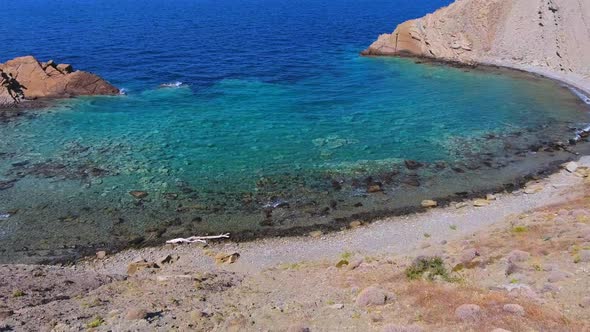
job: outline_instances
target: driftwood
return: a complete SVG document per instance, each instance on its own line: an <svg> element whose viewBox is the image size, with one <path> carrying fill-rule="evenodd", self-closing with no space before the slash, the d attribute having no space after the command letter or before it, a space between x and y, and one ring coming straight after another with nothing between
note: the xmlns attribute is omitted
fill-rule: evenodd
<svg viewBox="0 0 590 332"><path fill-rule="evenodd" d="M214 236L194 236L187 238L178 238L166 241L167 244L171 244L190 243L197 243L195 242L203 243L207 244L207 240L219 239L224 238L229 238L229 233L224 233L226 234L222 234Z"/></svg>

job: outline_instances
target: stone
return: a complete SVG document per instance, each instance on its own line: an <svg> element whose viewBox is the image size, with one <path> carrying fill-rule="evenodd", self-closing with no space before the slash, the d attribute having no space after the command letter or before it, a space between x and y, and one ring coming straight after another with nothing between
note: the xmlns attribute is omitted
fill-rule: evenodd
<svg viewBox="0 0 590 332"><path fill-rule="evenodd" d="M425 208L432 208L437 206L439 204L436 201L432 200L424 200L421 202L421 206Z"/></svg>
<svg viewBox="0 0 590 332"><path fill-rule="evenodd" d="M481 316L482 312L481 307L475 304L463 304L455 309L455 317L460 320L465 321L469 321L476 320Z"/></svg>
<svg viewBox="0 0 590 332"><path fill-rule="evenodd" d="M219 253L215 256L215 260L217 264L232 264L236 262L240 256L240 254L236 252L232 252L234 253Z"/></svg>
<svg viewBox="0 0 590 332"><path fill-rule="evenodd" d="M487 194L486 196L486 200L490 201L495 200L497 199L496 195L492 194Z"/></svg>
<svg viewBox="0 0 590 332"><path fill-rule="evenodd" d="M564 167L568 172L573 173L578 169L578 164L576 162L572 161L565 164Z"/></svg>
<svg viewBox="0 0 590 332"><path fill-rule="evenodd" d="M580 305L583 308L590 308L590 296L584 296L586 297L582 298Z"/></svg>
<svg viewBox="0 0 590 332"><path fill-rule="evenodd" d="M71 66L63 64L57 66L52 60L42 64L32 56L24 56L15 58L4 63L0 64L0 107L12 107L18 104L23 100L30 100L40 98L66 98L84 95L117 95L121 91L98 76L87 72L79 71L74 72Z"/></svg>
<svg viewBox="0 0 590 332"><path fill-rule="evenodd" d="M477 199L473 201L473 206L478 207L482 207L487 206L491 203L487 200L483 199Z"/></svg>
<svg viewBox="0 0 590 332"><path fill-rule="evenodd" d="M527 194L534 194L539 192L543 190L543 186L540 184L530 184L532 185L528 185L524 190L524 193Z"/></svg>
<svg viewBox="0 0 590 332"><path fill-rule="evenodd" d="M359 256L358 257L354 257L350 260L348 266L347 264L347 269L349 270L353 270L357 268L364 262L364 258Z"/></svg>
<svg viewBox="0 0 590 332"><path fill-rule="evenodd" d="M506 304L503 306L503 310L506 312L516 315L520 316L524 316L525 315L525 311L523 307L521 305L517 304Z"/></svg>
<svg viewBox="0 0 590 332"><path fill-rule="evenodd" d="M66 74L72 73L74 71L72 66L69 64L60 64L56 66L56 69L60 71L61 73Z"/></svg>
<svg viewBox="0 0 590 332"><path fill-rule="evenodd" d="M372 183L374 184L370 184L367 188L367 192L370 193L375 193L383 191L382 186L383 185L376 183Z"/></svg>
<svg viewBox="0 0 590 332"><path fill-rule="evenodd" d="M470 205L466 202L459 202L454 205L456 209L460 209L468 206Z"/></svg>
<svg viewBox="0 0 590 332"><path fill-rule="evenodd" d="M143 259L136 261L129 264L127 269L127 273L128 275L132 275L144 269L151 268L159 268L159 266L153 262L149 262L144 259Z"/></svg>
<svg viewBox="0 0 590 332"><path fill-rule="evenodd" d="M404 325L392 324L388 324L383 327L382 332L421 332L425 331L423 328L417 325Z"/></svg>
<svg viewBox="0 0 590 332"><path fill-rule="evenodd" d="M174 257L171 255L166 255L157 260L157 262L160 264L167 264L172 263L179 259L179 257L178 256Z"/></svg>
<svg viewBox="0 0 590 332"><path fill-rule="evenodd" d="M358 221L353 221L351 222L350 222L349 226L352 228L357 228L361 226L362 224L362 222Z"/></svg>
<svg viewBox="0 0 590 332"><path fill-rule="evenodd" d="M148 313L145 309L137 308L132 308L127 311L125 317L126 320L141 320L146 318Z"/></svg>
<svg viewBox="0 0 590 332"><path fill-rule="evenodd" d="M477 249L473 248L469 248L471 249L467 249L462 252L461 255L460 261L465 264L470 262L474 259L480 255Z"/></svg>
<svg viewBox="0 0 590 332"><path fill-rule="evenodd" d="M508 258L507 258L509 263L523 262L529 259L531 255L527 252L519 250L513 250L508 254Z"/></svg>
<svg viewBox="0 0 590 332"><path fill-rule="evenodd" d="M559 292L560 288L553 284L548 283L544 284L541 290L542 293L555 293Z"/></svg>
<svg viewBox="0 0 590 332"><path fill-rule="evenodd" d="M562 271L557 270L555 271L551 271L548 276L547 279L547 281L553 283L558 282L570 277L571 276L567 273Z"/></svg>
<svg viewBox="0 0 590 332"><path fill-rule="evenodd" d="M149 194L145 191L141 191L133 190L135 191L130 191L129 194L135 198L140 199L147 197Z"/></svg>
<svg viewBox="0 0 590 332"><path fill-rule="evenodd" d="M405 160L405 163L404 161L406 168L408 168L410 170L415 170L422 167L423 165L422 163L412 160Z"/></svg>
<svg viewBox="0 0 590 332"><path fill-rule="evenodd" d="M97 259L103 259L105 258L107 254L106 255L106 251L99 251L95 253L97 254L96 255Z"/></svg>
<svg viewBox="0 0 590 332"><path fill-rule="evenodd" d="M581 250L579 254L579 261L582 262L590 262L590 250Z"/></svg>
<svg viewBox="0 0 590 332"><path fill-rule="evenodd" d="M309 236L313 238L320 238L323 234L323 232L318 230L319 231L313 231L309 233Z"/></svg>
<svg viewBox="0 0 590 332"><path fill-rule="evenodd" d="M329 308L334 309L340 309L344 308L344 304L338 303L337 304L333 304L329 306Z"/></svg>
<svg viewBox="0 0 590 332"><path fill-rule="evenodd" d="M370 286L362 290L357 297L355 302L358 307L363 307L383 305L387 302L395 300L395 295L392 294L379 288L374 286Z"/></svg>
<svg viewBox="0 0 590 332"><path fill-rule="evenodd" d="M491 331L492 332L511 332L510 330L506 330L501 328L496 328Z"/></svg>

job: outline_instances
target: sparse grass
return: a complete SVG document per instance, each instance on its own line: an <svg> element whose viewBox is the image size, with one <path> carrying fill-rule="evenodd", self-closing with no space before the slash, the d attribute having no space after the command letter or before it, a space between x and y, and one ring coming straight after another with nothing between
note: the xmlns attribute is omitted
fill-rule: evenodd
<svg viewBox="0 0 590 332"><path fill-rule="evenodd" d="M351 259L352 257L352 253L347 251L345 252L343 252L340 257L343 260L347 260L347 261Z"/></svg>
<svg viewBox="0 0 590 332"><path fill-rule="evenodd" d="M524 233L528 231L528 228L525 226L516 226L511 229L512 233Z"/></svg>
<svg viewBox="0 0 590 332"><path fill-rule="evenodd" d="M336 265L337 268L340 268L344 266L349 264L349 261L344 259L341 259Z"/></svg>
<svg viewBox="0 0 590 332"><path fill-rule="evenodd" d="M405 272L406 276L409 280L416 280L421 279L424 277L429 280L433 281L438 277L442 278L442 280L450 282L457 281L456 279L451 277L449 273L444 264L444 261L439 257L425 257L416 259L412 265L407 268Z"/></svg>
<svg viewBox="0 0 590 332"><path fill-rule="evenodd" d="M423 236L426 238L430 238L431 236L432 235L428 233L424 233Z"/></svg>
<svg viewBox="0 0 590 332"><path fill-rule="evenodd" d="M448 227L452 230L457 230L457 226L455 225L451 225Z"/></svg>
<svg viewBox="0 0 590 332"><path fill-rule="evenodd" d="M87 328L96 328L102 325L104 322L103 318L99 316L96 316L93 320L87 323Z"/></svg>
<svg viewBox="0 0 590 332"><path fill-rule="evenodd" d="M16 298L24 296L26 294L21 290L17 290L19 289L15 290L14 290L12 294L13 297Z"/></svg>

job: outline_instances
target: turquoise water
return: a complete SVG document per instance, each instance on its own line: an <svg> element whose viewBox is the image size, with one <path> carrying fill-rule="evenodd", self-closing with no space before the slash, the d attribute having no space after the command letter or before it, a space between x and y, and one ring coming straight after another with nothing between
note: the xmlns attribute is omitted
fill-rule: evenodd
<svg viewBox="0 0 590 332"><path fill-rule="evenodd" d="M84 25L72 18L59 22L38 13L53 33L69 31L82 40L88 26L94 27L96 37L89 43L56 40L53 46L78 67L95 70L128 91L126 96L82 98L62 101L47 110L31 111L25 117L0 125L0 262L34 262L70 259L102 249L114 250L131 246L157 244L174 237L230 231L234 239L302 233L315 229L338 230L353 220L370 220L389 215L414 211L423 199L458 199L484 191L510 189L532 174L537 174L573 157L571 153L556 148L557 142L567 143L577 130L589 122L588 108L566 88L547 80L508 71L455 68L403 59L362 57L357 54L379 34L409 16L419 16L444 2L423 6L380 1L365 3L350 1L336 5L331 13L325 13L326 3L319 1L292 2L275 0L256 12L256 1L183 3L187 6L161 4L164 10L147 5L128 17L117 16L132 3L123 0L119 7L92 1L87 5L99 11L102 18ZM16 44L15 52L47 55L52 47L2 37ZM35 25L20 26L26 35L42 29ZM23 15L18 4L11 4L8 13ZM573 151L586 151L585 143L567 147ZM198 9L202 15L195 17L185 8ZM148 196L135 198L131 191L142 191ZM177 81L184 83L177 87L159 87ZM66 12L83 8L76 1ZM239 37L238 42L229 36L228 28ZM239 15L247 18L228 26ZM226 7L238 3L242 5L239 10ZM152 34L147 40L136 31ZM0 56L13 56L4 49ZM121 36L115 31L133 31ZM93 13L81 11L82 18Z"/></svg>

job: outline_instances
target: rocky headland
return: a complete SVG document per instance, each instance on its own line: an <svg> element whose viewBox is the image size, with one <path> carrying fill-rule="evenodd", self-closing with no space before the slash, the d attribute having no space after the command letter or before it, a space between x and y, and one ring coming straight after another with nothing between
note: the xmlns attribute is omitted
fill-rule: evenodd
<svg viewBox="0 0 590 332"><path fill-rule="evenodd" d="M0 64L0 109L14 108L26 101L47 99L66 98L87 95L115 95L119 93L119 89L93 73L76 70L69 64L58 64L51 60L46 62L40 62L32 56L25 56L16 58Z"/></svg>
<svg viewBox="0 0 590 332"><path fill-rule="evenodd" d="M452 4L424 17L407 21L401 24L390 34L383 34L363 52L364 55L387 56L414 56L470 65L480 64L501 66L532 72L573 85L586 92L590 92L590 11L590 2L565 0L457 0Z"/></svg>

